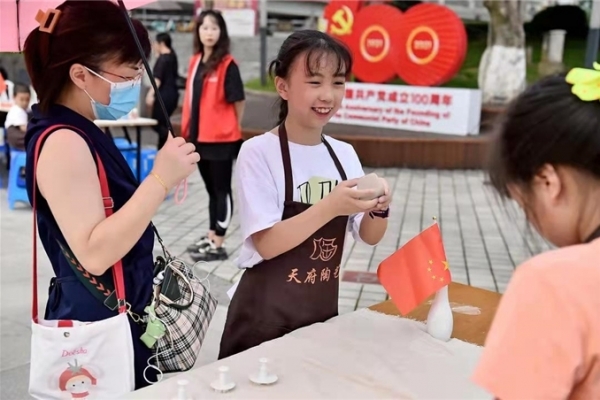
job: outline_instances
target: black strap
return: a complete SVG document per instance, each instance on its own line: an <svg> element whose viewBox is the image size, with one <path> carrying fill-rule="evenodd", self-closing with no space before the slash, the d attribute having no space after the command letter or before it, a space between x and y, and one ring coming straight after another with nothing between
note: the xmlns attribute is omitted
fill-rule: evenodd
<svg viewBox="0 0 600 400"><path fill-rule="evenodd" d="M16 0L16 16L17 32L18 48L19 52L22 52L21 41L21 32L20 21L21 17L20 12L20 0Z"/></svg>
<svg viewBox="0 0 600 400"><path fill-rule="evenodd" d="M279 125L278 132L280 145L284 170L285 184L285 202L293 202L293 178L291 164L291 159L288 140L287 131L285 127L285 120ZM343 181L347 180L347 176L338 158L330 145L323 136L320 137L326 147Z"/></svg>
<svg viewBox="0 0 600 400"><path fill-rule="evenodd" d="M116 311L118 307L118 303L112 275L109 280L103 276L95 276L89 273L78 261L75 256L68 247L60 243L57 238L57 241L64 256L73 271L75 275L91 294L112 311Z"/></svg>
<svg viewBox="0 0 600 400"><path fill-rule="evenodd" d="M328 150L329 153L332 158L337 169L343 181L347 180L347 177L341 163L330 145L325 139L322 135L322 141Z"/></svg>
<svg viewBox="0 0 600 400"><path fill-rule="evenodd" d="M594 240L600 238L600 225L585 241L584 243L589 243Z"/></svg>

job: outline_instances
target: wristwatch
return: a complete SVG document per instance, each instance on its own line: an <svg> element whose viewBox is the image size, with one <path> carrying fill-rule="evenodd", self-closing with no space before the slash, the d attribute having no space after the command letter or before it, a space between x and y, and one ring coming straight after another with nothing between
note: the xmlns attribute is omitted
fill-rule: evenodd
<svg viewBox="0 0 600 400"><path fill-rule="evenodd" d="M376 217L383 218L385 219L389 217L389 210L390 212L389 206L387 209L379 211L372 211L368 214L372 218Z"/></svg>

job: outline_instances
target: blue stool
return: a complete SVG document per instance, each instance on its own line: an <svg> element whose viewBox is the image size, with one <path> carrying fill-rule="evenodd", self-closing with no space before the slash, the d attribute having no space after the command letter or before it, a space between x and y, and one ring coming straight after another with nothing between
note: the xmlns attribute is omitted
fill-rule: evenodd
<svg viewBox="0 0 600 400"><path fill-rule="evenodd" d="M135 176L136 173L136 156L137 144L131 143L125 138L120 137L118 138L113 138L114 142L121 153L125 159L131 170L132 170Z"/></svg>
<svg viewBox="0 0 600 400"><path fill-rule="evenodd" d="M5 162L6 162L6 166L7 172L10 168L9 164L8 163L10 159L9 154L9 147L7 143L6 142L6 132L4 128L0 127L0 136L2 144L0 144L0 159L2 159L4 163ZM4 182L3 175L0 171L0 187L4 187Z"/></svg>
<svg viewBox="0 0 600 400"><path fill-rule="evenodd" d="M122 137L112 139L119 150L124 150L137 149L137 144L135 143L130 143L127 139Z"/></svg>
<svg viewBox="0 0 600 400"><path fill-rule="evenodd" d="M15 203L18 201L24 202L30 204L26 188L24 168L26 164L26 152L14 150L11 153L11 160L8 181L8 200L10 209L14 209Z"/></svg>
<svg viewBox="0 0 600 400"><path fill-rule="evenodd" d="M141 154L141 171L140 178L142 181L149 175L152 170L157 152L157 149L142 149Z"/></svg>

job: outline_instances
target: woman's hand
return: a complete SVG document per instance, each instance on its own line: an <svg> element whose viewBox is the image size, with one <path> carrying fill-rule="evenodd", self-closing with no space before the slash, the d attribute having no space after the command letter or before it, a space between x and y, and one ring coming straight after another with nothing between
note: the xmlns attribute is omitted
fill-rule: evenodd
<svg viewBox="0 0 600 400"><path fill-rule="evenodd" d="M169 132L167 140L165 144L157 154L155 159L153 171L163 182L168 187L165 189L170 190L174 187L181 181L186 178L197 168L196 165L200 159L199 155L194 144L186 142L182 137L175 137Z"/></svg>

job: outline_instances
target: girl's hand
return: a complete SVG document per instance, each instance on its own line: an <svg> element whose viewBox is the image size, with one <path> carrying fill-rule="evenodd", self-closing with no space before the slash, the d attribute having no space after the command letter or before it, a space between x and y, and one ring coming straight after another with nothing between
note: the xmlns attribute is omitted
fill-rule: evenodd
<svg viewBox="0 0 600 400"><path fill-rule="evenodd" d="M392 196L390 192L389 186L387 182L384 178L379 177L380 181L381 181L385 188L384 195L379 197L377 200L378 200L377 205L372 209L368 211L383 211L390 207L389 206L392 200Z"/></svg>
<svg viewBox="0 0 600 400"><path fill-rule="evenodd" d="M366 190L359 190L355 188L359 179L353 179L341 182L322 200L333 217L342 216L346 216L362 212L368 211L375 208L378 203L378 199L368 200L361 199L374 196L374 191L370 189Z"/></svg>

